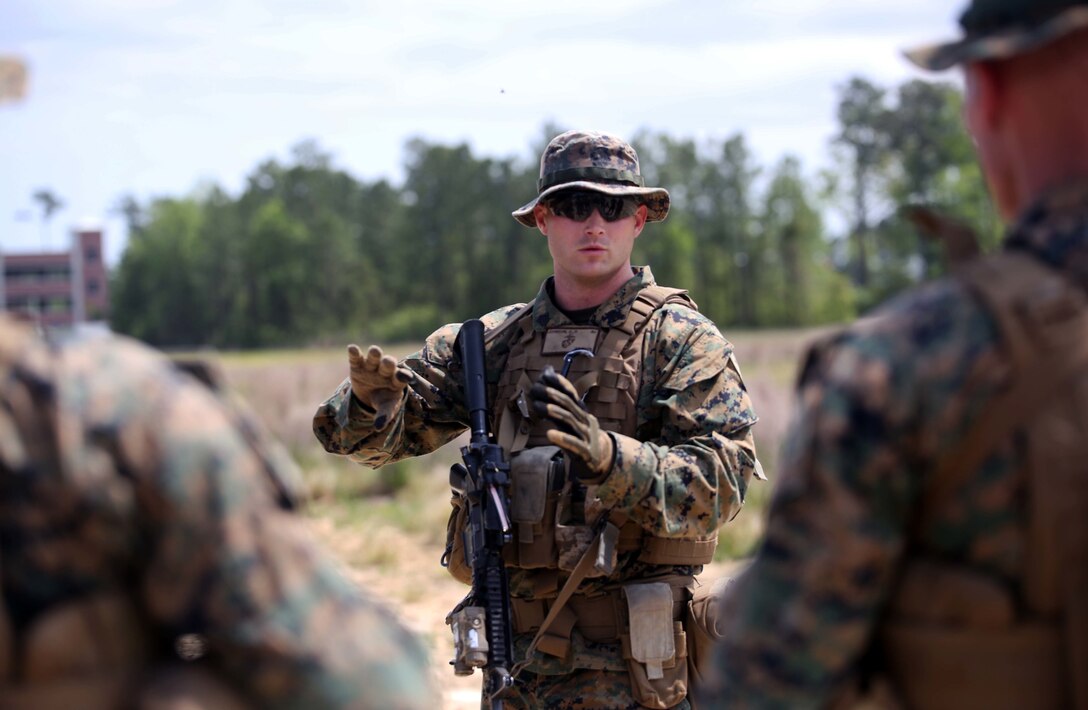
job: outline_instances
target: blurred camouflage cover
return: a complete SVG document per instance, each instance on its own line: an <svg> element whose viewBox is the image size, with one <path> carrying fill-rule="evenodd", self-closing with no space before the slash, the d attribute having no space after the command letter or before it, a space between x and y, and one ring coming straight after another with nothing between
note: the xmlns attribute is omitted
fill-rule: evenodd
<svg viewBox="0 0 1088 710"><path fill-rule="evenodd" d="M298 476L288 456L264 435L252 417L135 341L100 336L48 346L5 317L0 320L0 464L0 566L5 607L19 637L57 608L107 593L125 599L145 622L155 653L146 663L169 660L179 636L199 633L207 650L201 662L261 708L436 708L437 699L428 676L425 650L381 605L362 594L313 540L302 518L291 509ZM19 687L17 675L4 681Z"/></svg>
<svg viewBox="0 0 1088 710"><path fill-rule="evenodd" d="M912 534L919 499L935 463L956 447L970 427L1003 390L1009 373L1008 360L992 317L956 278L945 278L902 296L813 350L805 364L798 392L799 416L788 437L765 540L753 563L734 587L725 636L716 656L719 675L707 685L704 707L820 708L851 679L892 591L909 536L919 553L985 573L1018 592L1024 579L1028 548L1021 459L1012 439L990 456L941 514L930 511L924 526ZM1005 248L1030 253L1088 290L1088 182L1054 190L1028 210L1006 238Z"/></svg>

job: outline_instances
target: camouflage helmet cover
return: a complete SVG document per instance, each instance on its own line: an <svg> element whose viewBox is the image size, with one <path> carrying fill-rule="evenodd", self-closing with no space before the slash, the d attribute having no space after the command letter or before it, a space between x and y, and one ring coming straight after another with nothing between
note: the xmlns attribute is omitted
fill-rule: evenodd
<svg viewBox="0 0 1088 710"><path fill-rule="evenodd" d="M1088 25L1088 0L973 0L959 19L965 36L959 40L917 48L904 53L909 60L921 68L936 71L944 70L961 63L991 59L1005 59L1035 49Z"/></svg>
<svg viewBox="0 0 1088 710"><path fill-rule="evenodd" d="M660 188L645 187L640 171L637 153L631 145L619 138L605 133L580 131L568 131L552 139L541 156L537 197L513 212L512 216L524 226L535 227L534 207L544 198L559 191L575 189L595 191L611 195L635 195L647 206L647 221L662 221L668 213L670 200L667 190Z"/></svg>

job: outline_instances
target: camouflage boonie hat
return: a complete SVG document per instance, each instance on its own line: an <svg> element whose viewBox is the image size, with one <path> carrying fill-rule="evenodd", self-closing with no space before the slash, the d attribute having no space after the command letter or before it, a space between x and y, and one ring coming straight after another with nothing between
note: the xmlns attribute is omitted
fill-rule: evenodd
<svg viewBox="0 0 1088 710"><path fill-rule="evenodd" d="M618 137L598 132L569 131L553 138L546 148L541 158L537 197L513 212L512 216L523 225L530 227L537 226L533 210L539 201L559 191L575 189L596 191L611 195L636 195L647 208L647 221L664 221L669 209L670 199L666 189L645 187L640 171L637 153L632 146Z"/></svg>
<svg viewBox="0 0 1088 710"><path fill-rule="evenodd" d="M961 63L992 59L1004 59L1032 50L1083 27L1088 27L1088 0L974 0L959 19L965 35L961 40L909 50L903 53L912 62L921 68L936 71L944 70Z"/></svg>

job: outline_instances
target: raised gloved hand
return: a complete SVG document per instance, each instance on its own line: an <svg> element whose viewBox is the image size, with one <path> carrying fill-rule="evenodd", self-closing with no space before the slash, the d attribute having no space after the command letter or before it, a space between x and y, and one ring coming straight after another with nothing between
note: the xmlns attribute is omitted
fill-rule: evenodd
<svg viewBox="0 0 1088 710"><path fill-rule="evenodd" d="M396 413L402 401L404 390L414 377L413 373L406 368L398 366L397 362L392 356L384 355L380 347L371 345L365 355L357 345L351 344L348 348L351 387L354 395L361 403L375 410L374 428L381 432Z"/></svg>
<svg viewBox="0 0 1088 710"><path fill-rule="evenodd" d="M602 477L611 470L614 454L614 444L610 435L599 427L598 419L587 411L572 383L549 365L529 392L534 410L538 415L552 420L558 427L547 432L547 438L551 443L580 458L593 477Z"/></svg>

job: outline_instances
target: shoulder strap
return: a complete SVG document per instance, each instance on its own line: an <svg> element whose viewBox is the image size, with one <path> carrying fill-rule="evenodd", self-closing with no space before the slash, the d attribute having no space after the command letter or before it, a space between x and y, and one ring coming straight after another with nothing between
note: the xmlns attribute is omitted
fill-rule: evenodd
<svg viewBox="0 0 1088 710"><path fill-rule="evenodd" d="M643 289L639 294L638 300L642 300L653 305L654 310L668 303L680 303L694 310L698 311L698 306L690 296L688 290L662 286L655 284Z"/></svg>
<svg viewBox="0 0 1088 710"><path fill-rule="evenodd" d="M612 345L616 345L620 339L625 339L639 332L648 322L653 313L668 303L680 303L694 310L698 310L696 304L687 294L687 290L652 285L641 290L632 305L625 320L613 328Z"/></svg>
<svg viewBox="0 0 1088 710"><path fill-rule="evenodd" d="M485 345L489 344L508 329L515 326L520 321L527 316L531 315L536 303L536 297L519 308L493 329L485 334Z"/></svg>

